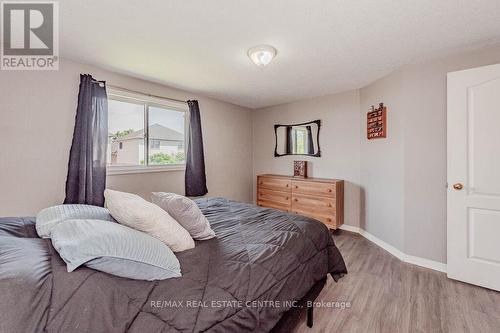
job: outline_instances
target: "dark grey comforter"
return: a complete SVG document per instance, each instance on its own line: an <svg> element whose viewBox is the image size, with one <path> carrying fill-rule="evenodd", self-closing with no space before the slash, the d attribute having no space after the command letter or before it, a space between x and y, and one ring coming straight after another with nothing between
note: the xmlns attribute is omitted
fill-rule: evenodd
<svg viewBox="0 0 500 333"><path fill-rule="evenodd" d="M326 227L313 219L218 198L196 200L217 234L217 239L196 242L195 249L177 253L182 269L183 277L154 282L138 281L117 277L82 267L68 274L64 263L53 249L49 240L37 238L32 218L0 218L0 332L139 332L266 332L272 329L283 313L293 305L292 301L301 299L313 285L329 273L336 278L347 272L344 262Z"/></svg>

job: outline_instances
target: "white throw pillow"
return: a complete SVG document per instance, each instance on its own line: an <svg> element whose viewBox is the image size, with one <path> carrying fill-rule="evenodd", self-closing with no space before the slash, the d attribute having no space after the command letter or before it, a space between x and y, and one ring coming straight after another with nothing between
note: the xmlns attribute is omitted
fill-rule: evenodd
<svg viewBox="0 0 500 333"><path fill-rule="evenodd" d="M152 193L152 202L162 208L167 212L188 231L193 238L199 240L206 240L215 237L215 232L212 230L208 221L194 201L184 196L173 193L156 192L158 193Z"/></svg>
<svg viewBox="0 0 500 333"><path fill-rule="evenodd" d="M165 211L156 205L145 200L138 196L133 194L106 189L104 193L106 206L111 214L119 223L146 233L158 239L167 245L173 252L178 252L193 248L195 246L194 241L186 230L172 217Z"/></svg>

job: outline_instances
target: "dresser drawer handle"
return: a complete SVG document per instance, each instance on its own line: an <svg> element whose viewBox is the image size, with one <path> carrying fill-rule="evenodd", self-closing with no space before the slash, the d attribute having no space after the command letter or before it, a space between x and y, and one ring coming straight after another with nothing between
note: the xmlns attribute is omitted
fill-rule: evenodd
<svg viewBox="0 0 500 333"><path fill-rule="evenodd" d="M328 203L328 207L332 207L332 204L330 203Z"/></svg>
<svg viewBox="0 0 500 333"><path fill-rule="evenodd" d="M333 220L330 218L325 219L328 221L326 222L331 222Z"/></svg>
<svg viewBox="0 0 500 333"><path fill-rule="evenodd" d="M297 185L295 185L295 188L298 189L300 187Z"/></svg>
<svg viewBox="0 0 500 333"><path fill-rule="evenodd" d="M332 189L328 189L328 192L332 193L330 192L334 191Z"/></svg>
<svg viewBox="0 0 500 333"><path fill-rule="evenodd" d="M296 198L293 199L295 200L293 201L298 202L298 199Z"/></svg>
<svg viewBox="0 0 500 333"><path fill-rule="evenodd" d="M289 197L286 197L285 200L289 200Z"/></svg>
<svg viewBox="0 0 500 333"><path fill-rule="evenodd" d="M289 187L289 184L286 184L286 187Z"/></svg>

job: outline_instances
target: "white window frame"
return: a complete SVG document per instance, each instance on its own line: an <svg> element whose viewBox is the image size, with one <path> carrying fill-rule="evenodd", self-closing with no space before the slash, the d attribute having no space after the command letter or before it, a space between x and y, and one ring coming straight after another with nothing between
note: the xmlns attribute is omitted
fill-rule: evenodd
<svg viewBox="0 0 500 333"><path fill-rule="evenodd" d="M157 165L149 165L149 135L148 130L149 126L148 111L149 106L164 108L176 111L185 112L184 153L187 154L189 123L189 109L186 103L178 102L166 99L115 89L109 88L107 92L108 99L132 103L139 103L144 105L144 130L145 142L144 157L145 165L123 166L107 165L107 175L134 174L155 172L178 171L185 171L185 163L179 164Z"/></svg>

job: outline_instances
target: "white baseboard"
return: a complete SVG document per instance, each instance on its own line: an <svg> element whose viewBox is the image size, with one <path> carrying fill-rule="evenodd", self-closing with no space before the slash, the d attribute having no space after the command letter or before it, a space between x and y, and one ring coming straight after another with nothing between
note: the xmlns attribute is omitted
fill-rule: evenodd
<svg viewBox="0 0 500 333"><path fill-rule="evenodd" d="M435 270L441 272L446 273L447 271L447 265L443 263L424 258L408 255L406 253L404 261L408 263Z"/></svg>
<svg viewBox="0 0 500 333"><path fill-rule="evenodd" d="M447 269L446 264L439 262L420 257L409 255L404 253L395 247L385 242L361 228L344 224L340 226L340 229L348 231L357 233L364 237L375 244L379 246L396 257L400 260L404 262L438 271L446 273Z"/></svg>
<svg viewBox="0 0 500 333"><path fill-rule="evenodd" d="M342 224L339 228L343 230L349 231L351 232L358 233L360 232L360 228L358 227L353 226L344 224Z"/></svg>

